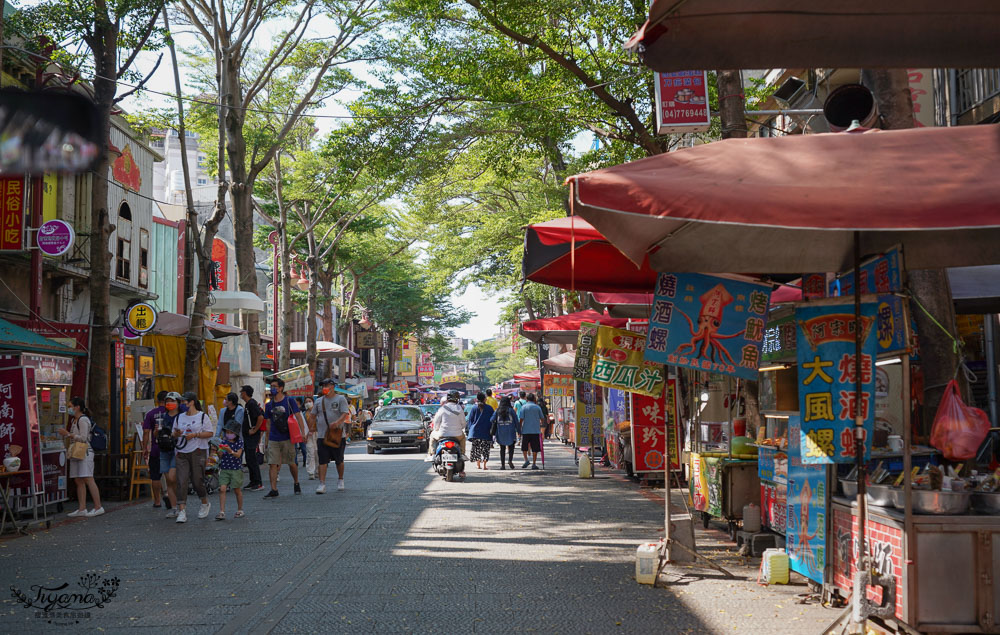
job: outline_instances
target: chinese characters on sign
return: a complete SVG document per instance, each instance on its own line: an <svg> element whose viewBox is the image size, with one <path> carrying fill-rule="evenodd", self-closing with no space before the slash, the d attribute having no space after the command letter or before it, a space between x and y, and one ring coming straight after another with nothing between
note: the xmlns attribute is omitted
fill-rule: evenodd
<svg viewBox="0 0 1000 635"><path fill-rule="evenodd" d="M794 359L796 348L796 328L794 316L790 315L770 322L764 332L764 336L761 348L761 362L768 362L781 361L790 358Z"/></svg>
<svg viewBox="0 0 1000 635"><path fill-rule="evenodd" d="M826 466L804 463L801 457L801 417L791 416L788 423L789 445L788 454L786 543L792 569L822 585L826 560L825 546L826 540L827 495Z"/></svg>
<svg viewBox="0 0 1000 635"><path fill-rule="evenodd" d="M634 469L635 473L648 472L662 472L666 461L664 454L669 442L671 469L679 469L679 450L677 446L678 434L675 428L677 420L674 400L675 388L673 380L669 380L662 394L658 397L652 397L631 393L632 427L631 431Z"/></svg>
<svg viewBox="0 0 1000 635"><path fill-rule="evenodd" d="M711 125L711 116L707 95L707 75L705 71L679 71L666 73L655 73L655 89L657 128L658 134L708 131Z"/></svg>
<svg viewBox="0 0 1000 635"><path fill-rule="evenodd" d="M149 332L154 328L156 322L157 314L156 309L151 305L147 303L138 303L131 306L126 313L126 325L133 333L142 334Z"/></svg>
<svg viewBox="0 0 1000 635"><path fill-rule="evenodd" d="M801 421L801 458L804 463L847 463L855 461L854 412L856 402L864 421L865 459L870 453L874 423L876 332L876 304L861 304L862 347L861 369L855 367L855 316L846 305L807 306L796 308L799 391L799 402ZM855 381L858 371L861 375L862 393L859 399L856 393Z"/></svg>
<svg viewBox="0 0 1000 635"><path fill-rule="evenodd" d="M650 320L645 360L752 379L757 378L770 298L770 288L765 285L742 282L700 274L675 274L659 273Z"/></svg>
<svg viewBox="0 0 1000 635"><path fill-rule="evenodd" d="M590 370L593 362L594 348L598 325L593 323L583 322L580 326L574 364L573 375L574 379L578 381L587 381L590 377Z"/></svg>
<svg viewBox="0 0 1000 635"><path fill-rule="evenodd" d="M576 409L575 442L577 446L589 446L593 443L600 444L603 437L602 423L603 419L603 405L600 393L596 386L587 382L577 382L576 389Z"/></svg>
<svg viewBox="0 0 1000 635"><path fill-rule="evenodd" d="M649 396L662 394L665 376L663 366L643 360L643 352L646 347L646 337L634 332L600 325L596 339L593 365L590 376L590 382L600 386L618 389Z"/></svg>
<svg viewBox="0 0 1000 635"><path fill-rule="evenodd" d="M547 397L574 397L574 381L572 375L554 374L548 373L544 376L543 385L543 394Z"/></svg>
<svg viewBox="0 0 1000 635"><path fill-rule="evenodd" d="M10 484L12 490L28 489L33 485L39 492L45 484L41 468L41 443L37 407L37 399L33 368L27 367L0 368L0 457L10 456L10 445L20 446L21 470L32 471L31 475L15 477Z"/></svg>
<svg viewBox="0 0 1000 635"><path fill-rule="evenodd" d="M0 251L19 251L23 249L24 237L24 177L0 177Z"/></svg>
<svg viewBox="0 0 1000 635"><path fill-rule="evenodd" d="M435 370L433 363L422 363L417 366L417 373L419 377L424 378L433 378Z"/></svg>
<svg viewBox="0 0 1000 635"><path fill-rule="evenodd" d="M862 264L860 270L861 290L862 294L886 294L901 290L901 256L899 248L895 247L885 253ZM849 296L854 294L854 275L852 270L841 275L829 283L829 296Z"/></svg>

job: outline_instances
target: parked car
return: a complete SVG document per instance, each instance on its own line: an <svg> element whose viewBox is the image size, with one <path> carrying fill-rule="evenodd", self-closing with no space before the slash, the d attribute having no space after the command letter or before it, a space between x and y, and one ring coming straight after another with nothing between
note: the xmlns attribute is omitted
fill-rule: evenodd
<svg viewBox="0 0 1000 635"><path fill-rule="evenodd" d="M424 425L423 416L420 407L411 405L390 405L383 408L377 413L368 429L367 442L367 454L374 454L377 449L391 449L414 448L426 453L428 446L428 434Z"/></svg>

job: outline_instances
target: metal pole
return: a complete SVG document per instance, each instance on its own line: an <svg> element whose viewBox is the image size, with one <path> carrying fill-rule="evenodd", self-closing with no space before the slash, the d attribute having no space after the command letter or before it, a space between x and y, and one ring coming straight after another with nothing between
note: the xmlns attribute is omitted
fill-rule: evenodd
<svg viewBox="0 0 1000 635"><path fill-rule="evenodd" d="M811 109L793 109L753 110L748 110L743 113L747 116L763 116L786 115L811 115L822 114L824 111L820 108L815 108Z"/></svg>
<svg viewBox="0 0 1000 635"><path fill-rule="evenodd" d="M41 312L43 255L38 246L38 231L43 221L43 176L34 176L30 178L31 191L30 214L32 231L27 239L28 247L31 251L30 260L30 269L29 320L41 320Z"/></svg>
<svg viewBox="0 0 1000 635"><path fill-rule="evenodd" d="M860 232L854 231L854 270L855 348L855 377L854 422L855 459L857 470L858 492L857 496L858 534L859 551L853 584L851 621L854 626L854 632L859 632L866 619L864 608L866 589L865 581L868 571L866 548L866 510L865 506L866 482L866 467L864 459L864 417L862 413L862 353L863 333L861 315L861 292L860 263L861 259Z"/></svg>
<svg viewBox="0 0 1000 635"><path fill-rule="evenodd" d="M985 342L987 371L988 405L991 422L995 428L998 424L997 366L996 351L996 315L991 314L985 316L984 324L985 328Z"/></svg>
<svg viewBox="0 0 1000 635"><path fill-rule="evenodd" d="M915 552L915 537L913 531L912 498L912 460L911 453L912 443L910 385L911 379L910 356L910 319L908 301L904 301L902 313L905 349L902 355L902 379L900 388L903 403L902 414L904 448L903 446L904 529L902 551L904 567L903 579L909 580L909 592L903 597L904 622L913 623L910 619L911 610L918 595L918 579L916 573L916 558L912 557Z"/></svg>

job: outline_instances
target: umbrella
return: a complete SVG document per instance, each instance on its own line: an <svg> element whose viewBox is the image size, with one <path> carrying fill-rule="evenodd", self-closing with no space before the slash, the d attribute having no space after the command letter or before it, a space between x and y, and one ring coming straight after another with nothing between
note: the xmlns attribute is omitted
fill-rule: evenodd
<svg viewBox="0 0 1000 635"><path fill-rule="evenodd" d="M975 68L995 66L996 33L1000 32L1000 6L993 0L957 0L942 10L942 4L928 0L896 0L886 3L852 0L833 2L793 0L659 0L652 3L647 21L624 46L640 55L645 64L656 71L728 68L786 68L791 59L800 68L917 68Z"/></svg>
<svg viewBox="0 0 1000 635"><path fill-rule="evenodd" d="M992 172L1000 160L1000 126L983 125L846 134L840 133L720 141L570 177L572 207L636 264L648 259L657 271L782 273L845 270L852 265L855 231L860 231L861 253L882 253L899 243L905 244L906 268L918 269L996 264L1000 235L1000 187Z"/></svg>
<svg viewBox="0 0 1000 635"><path fill-rule="evenodd" d="M407 394L397 390L388 390L381 395L382 400L388 399L390 400L399 398L403 398L407 397Z"/></svg>
<svg viewBox="0 0 1000 635"><path fill-rule="evenodd" d="M316 341L317 358L322 359L328 359L350 357L360 358L358 354L340 345L326 341ZM306 355L306 350L307 346L306 342L292 342L290 345L290 355L293 357L302 357Z"/></svg>
<svg viewBox="0 0 1000 635"><path fill-rule="evenodd" d="M548 371L559 374L568 374L572 372L575 361L576 351L567 351L554 356L542 361L544 368Z"/></svg>
<svg viewBox="0 0 1000 635"><path fill-rule="evenodd" d="M540 379L540 371L537 369L533 370L514 374L513 379L517 381L531 381L538 382Z"/></svg>
<svg viewBox="0 0 1000 635"><path fill-rule="evenodd" d="M569 314L548 318L540 318L522 323L520 330L521 334L532 342L540 343L544 339L544 343L571 344L576 344L580 323L585 322L598 322L603 325L623 328L627 327L627 319L612 318L608 315L589 309Z"/></svg>
<svg viewBox="0 0 1000 635"><path fill-rule="evenodd" d="M648 291L654 287L657 273L650 268L648 258L644 258L638 267L630 261L587 222L579 217L564 217L526 227L522 271L523 279L557 287L576 290L603 291Z"/></svg>
<svg viewBox="0 0 1000 635"><path fill-rule="evenodd" d="M614 317L625 318L649 318L654 297L653 293L604 293L596 292L591 294L595 303Z"/></svg>

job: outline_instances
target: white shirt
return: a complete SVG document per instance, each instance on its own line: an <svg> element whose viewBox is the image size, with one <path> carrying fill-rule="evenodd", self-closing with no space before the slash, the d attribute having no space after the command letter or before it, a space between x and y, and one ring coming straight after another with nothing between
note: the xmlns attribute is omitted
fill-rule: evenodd
<svg viewBox="0 0 1000 635"><path fill-rule="evenodd" d="M209 450L209 438L193 438L189 440L185 440L184 435L188 433L198 433L205 432L214 433L214 428L210 418L206 412L200 412L195 415L183 414L178 415L173 425L173 430L180 430L182 435L177 441L178 444L175 452L184 453L189 453L199 449L204 450Z"/></svg>
<svg viewBox="0 0 1000 635"><path fill-rule="evenodd" d="M436 413L433 420L434 431L438 433L440 437L460 437L464 435L466 421L464 409L461 405L449 402L443 405Z"/></svg>

